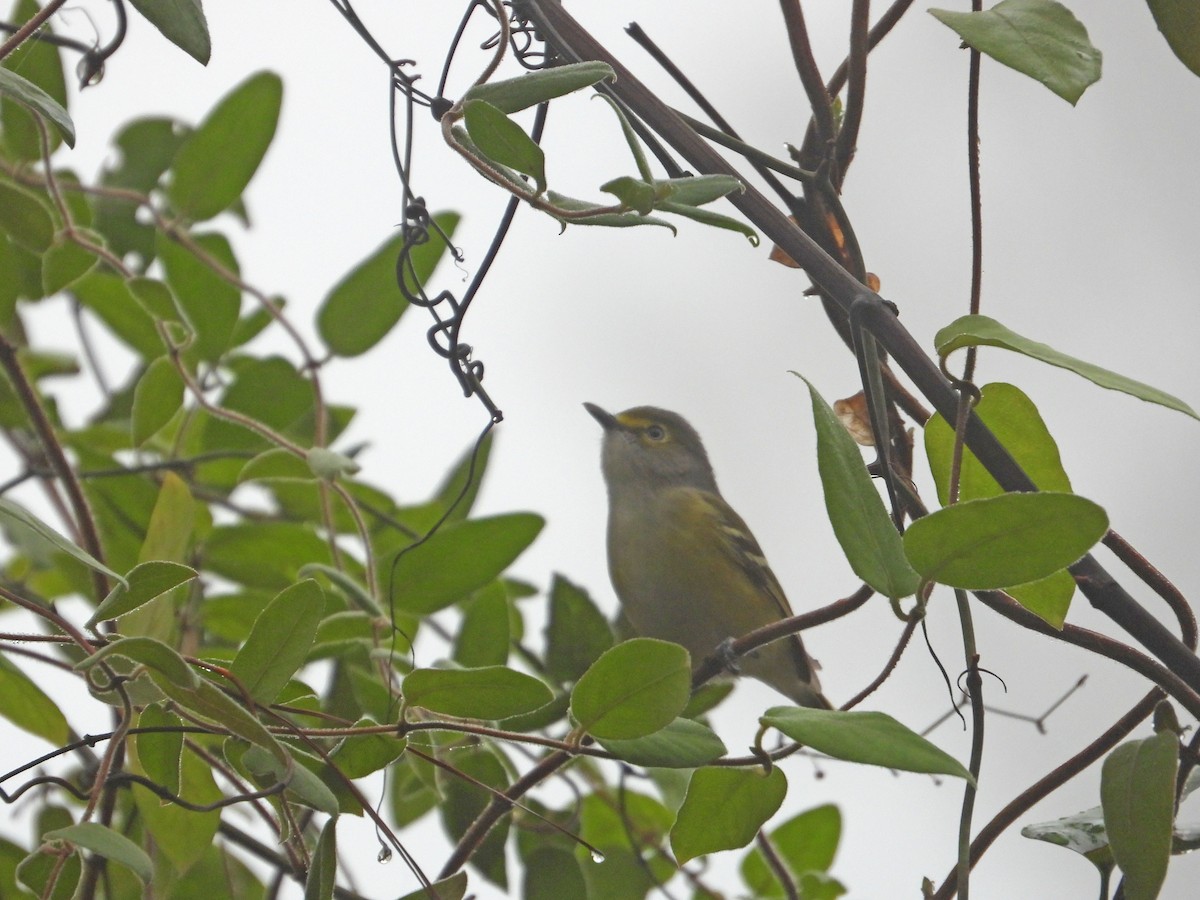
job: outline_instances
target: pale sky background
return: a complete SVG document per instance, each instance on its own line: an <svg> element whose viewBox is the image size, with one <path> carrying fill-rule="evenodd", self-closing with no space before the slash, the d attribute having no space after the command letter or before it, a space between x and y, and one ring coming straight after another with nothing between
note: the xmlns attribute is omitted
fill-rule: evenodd
<svg viewBox="0 0 1200 900"><path fill-rule="evenodd" d="M505 413L478 512L533 509L549 519L544 533L512 571L544 587L556 571L587 587L604 609L616 609L603 558L605 499L598 465L599 433L582 400L617 410L649 402L684 413L704 436L725 495L751 525L797 611L823 605L857 588L824 515L806 390L788 370L799 370L831 400L857 391L855 364L826 321L802 273L775 265L738 235L682 222L677 238L662 229L569 229L525 208L465 323L464 336L487 367L484 385ZM1200 403L1196 261L1200 186L1193 171L1200 138L1200 81L1171 55L1143 4L1076 4L1094 44L1104 52L1104 76L1074 108L1027 78L986 60L983 67L984 311L1022 333ZM283 75L284 115L274 144L247 195L253 231L227 220L247 281L288 298L291 318L308 332L326 290L401 222L401 191L387 147L387 72L325 0L209 2L213 60L205 69L164 41L137 16L103 83L73 102L79 145L57 159L91 177L109 156L110 134L134 115L170 114L195 123L235 84L263 68ZM967 311L969 232L965 162L965 54L956 37L921 9L914 9L872 56L865 120L843 199L868 263L917 340L929 348L935 330ZM1116 527L1191 596L1200 582L1195 542L1200 485L1193 469L1197 422L1001 351L986 351L979 379L1014 381L1034 399L1056 438L1076 490L1104 505ZM784 141L800 142L807 117L776 4L685 3L612 1L569 6L622 61L680 106L687 102L621 29L636 19L751 142L782 156ZM1085 673L1088 685L1047 721L1048 735L1013 719L990 717L976 827L1018 792L1088 743L1140 697L1146 685L1117 666L1019 629L982 608L975 618L983 664L1006 679L1008 694L985 681L986 699L1000 708L1037 716ZM368 357L330 366L324 375L329 399L360 407L346 444L370 439L362 475L415 502L428 494L486 421L424 340L429 316L416 310ZM860 900L918 896L922 875L939 883L953 863L960 784L829 762L820 781L807 761L785 763L792 790L774 825L823 801L841 805L846 829L834 872ZM461 292L482 257L505 198L439 143L432 118L419 114L415 187L433 210L460 209L464 272L443 267L434 286ZM607 105L578 97L554 105L545 142L551 188L596 198L599 183L635 171ZM1021 838L1014 828L985 857L972 883L976 900L1096 897L1095 870L1070 852ZM902 626L878 598L854 615L804 635L835 703L855 694L883 665ZM414 58L432 90L461 3L360 0L358 10L391 55ZM916 639L892 679L867 704L921 730L948 709L941 677ZM346 819L339 844L360 890L375 897L398 896L416 886L400 862L379 867L373 837ZM847 1L805 4L822 71L828 75L844 53ZM1099 804L1096 766L1038 806L1023 822L1045 821ZM751 742L753 717L780 698L752 683L739 688L739 712L718 725L733 753ZM931 603L930 638L952 674L962 665L950 594L939 592ZM403 836L431 875L445 857L439 825L431 818ZM1194 898L1200 861L1176 858L1163 898ZM478 29L461 49L452 96L483 66ZM57 349L70 349L58 305L34 324L35 338ZM951 721L931 738L965 761L970 737ZM109 35L108 4L80 3L70 24L86 35L85 9ZM1116 634L1079 595L1068 621ZM1151 610L1162 607L1114 564L1114 572ZM46 748L21 737L17 762ZM15 739L0 725L6 768ZM478 897L501 896L473 876ZM713 876L732 896L741 882Z"/></svg>

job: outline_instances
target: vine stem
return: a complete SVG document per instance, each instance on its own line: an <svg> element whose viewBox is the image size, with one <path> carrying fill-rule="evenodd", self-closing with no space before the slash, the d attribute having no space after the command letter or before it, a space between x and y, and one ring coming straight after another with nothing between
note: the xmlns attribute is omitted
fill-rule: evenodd
<svg viewBox="0 0 1200 900"><path fill-rule="evenodd" d="M4 335L0 333L0 366L6 373L32 424L54 473L64 486L74 519L74 524L85 550L97 560L104 563L104 553L89 503L56 435L41 401L18 360L18 348ZM107 595L109 588L107 577L99 570L89 569L97 604Z"/></svg>

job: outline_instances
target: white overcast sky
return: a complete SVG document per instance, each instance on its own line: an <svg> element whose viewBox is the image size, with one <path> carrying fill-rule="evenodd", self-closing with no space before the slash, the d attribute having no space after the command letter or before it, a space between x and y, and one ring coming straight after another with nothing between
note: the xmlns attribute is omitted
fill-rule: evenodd
<svg viewBox="0 0 1200 900"><path fill-rule="evenodd" d="M684 413L704 436L726 496L751 524L797 610L824 605L857 587L824 518L806 391L789 370L801 371L831 400L856 392L856 366L804 289L804 274L775 265L738 235L683 223L676 238L664 230L569 229L524 209L463 330L487 369L485 386L505 413L480 511L531 509L546 515L549 526L514 571L543 587L556 570L587 587L605 610L616 608L604 566L604 495L598 467L599 429L579 404L587 399L613 410L651 402ZM1104 76L1074 108L1034 82L988 60L983 65L984 311L1024 334L1200 403L1196 277L1200 82L1171 55L1143 4L1075 4L1104 58ZM169 114L194 123L233 85L262 68L284 76L284 111L276 141L247 196L253 231L227 220L248 281L288 298L291 317L312 334L313 315L327 288L401 222L401 192L387 148L387 73L326 1L207 3L214 55L203 69L136 18L103 83L73 101L79 146L58 160L90 176L108 158L112 130L135 115ZM965 54L954 35L917 7L872 56L865 121L843 199L868 263L909 329L928 348L936 329L967 311L969 232L965 159ZM1106 506L1114 525L1190 595L1200 586L1195 540L1200 489L1194 469L1197 422L999 351L986 351L979 367L980 380L1013 380L1033 398L1056 437L1076 490ZM686 102L621 29L635 19L688 72L748 140L782 156L784 142L800 142L807 117L775 3L609 1L568 5L626 64L681 106ZM976 617L983 664L1006 679L1008 694L986 681L987 698L999 708L1037 715L1084 673L1089 683L1037 733L1029 724L991 717L977 815L980 825L1015 794L1086 744L1139 698L1145 685L1117 667L1016 628L982 609ZM362 475L416 501L432 489L486 419L426 345L427 315L416 309L370 356L327 369L328 397L361 408L347 441L371 440ZM809 762L785 764L792 790L778 820L824 801L842 805L846 833L834 870L856 898L916 897L922 875L939 882L953 863L959 784L832 763L818 781ZM505 200L440 144L431 118L421 113L415 186L433 210L460 209L464 272L441 269L437 286L461 292L478 264ZM599 183L634 170L606 105L580 97L555 104L546 141L551 188L594 197ZM1096 896L1093 868L1069 852L1023 839L1013 829L982 861L973 884L975 900ZM832 699L844 700L875 676L901 627L884 601L878 599L853 616L805 635ZM459 3L361 0L358 8L390 55L414 58L431 89L461 7ZM892 680L868 702L920 730L944 713L948 700L934 664L916 640ZM380 898L415 886L398 862L379 868L368 831L340 844L361 888ZM805 4L822 71L828 74L844 53L847 1ZM1099 804L1097 767L1036 808L1025 821L1043 821ZM764 687L740 687L744 715L719 726L734 752L751 742L753 715L779 700ZM930 638L952 674L962 663L948 594L931 603ZM1164 898L1194 898L1200 863L1175 860ZM461 91L485 57L467 41L451 89ZM932 739L965 760L969 736L949 722ZM415 851L432 874L444 855L433 825ZM81 1L70 23L85 32L84 9L109 33L108 4ZM1113 632L1079 596L1068 621ZM45 317L34 334L57 349L71 348ZM1155 599L1126 578L1135 595L1157 611ZM480 898L498 895L474 879Z"/></svg>

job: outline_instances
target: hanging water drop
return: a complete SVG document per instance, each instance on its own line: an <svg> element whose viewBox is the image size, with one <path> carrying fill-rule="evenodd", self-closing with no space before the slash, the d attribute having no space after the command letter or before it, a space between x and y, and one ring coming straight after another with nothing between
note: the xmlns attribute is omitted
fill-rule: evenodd
<svg viewBox="0 0 1200 900"><path fill-rule="evenodd" d="M594 863L600 864L605 862L606 858L604 854L598 850L592 849L590 854Z"/></svg>
<svg viewBox="0 0 1200 900"><path fill-rule="evenodd" d="M391 848L385 845L381 845L381 848L377 856L377 862L381 864L386 864L390 862L393 855Z"/></svg>

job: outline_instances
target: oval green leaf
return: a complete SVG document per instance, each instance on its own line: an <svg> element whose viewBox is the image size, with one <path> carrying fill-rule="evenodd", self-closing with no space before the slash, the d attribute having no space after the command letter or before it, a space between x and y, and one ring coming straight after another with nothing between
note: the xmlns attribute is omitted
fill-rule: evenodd
<svg viewBox="0 0 1200 900"><path fill-rule="evenodd" d="M464 109L464 120L469 135L477 148L489 159L530 177L535 181L536 193L540 194L546 189L545 160L544 152L521 127L511 120L499 109L486 101L475 99L467 102Z"/></svg>
<svg viewBox="0 0 1200 900"><path fill-rule="evenodd" d="M630 739L643 737L664 728L682 712L688 702L691 686L691 662L687 652L681 645L648 638L636 638L608 649L580 678L571 694L571 714L582 728L599 739Z"/></svg>
<svg viewBox="0 0 1200 900"><path fill-rule="evenodd" d="M470 719L496 720L531 712L549 703L553 698L553 693L543 682L529 675L501 666L488 666L474 669L415 669L404 678L402 692L407 705L420 707L435 713Z"/></svg>
<svg viewBox="0 0 1200 900"><path fill-rule="evenodd" d="M44 840L60 840L69 842L125 867L134 873L143 884L149 884L153 875L153 865L148 854L127 837L97 822L83 822L48 832L42 836Z"/></svg>
<svg viewBox="0 0 1200 900"><path fill-rule="evenodd" d="M906 557L901 539L864 465L860 451L832 409L811 383L804 379L809 389L817 440L818 464L829 518L835 534L855 574L877 591L890 598L901 598L914 594L920 581Z"/></svg>
<svg viewBox="0 0 1200 900"><path fill-rule="evenodd" d="M1178 761L1179 744L1175 733L1163 730L1149 738L1126 742L1111 752L1104 762L1101 775L1101 798L1106 830L1113 855L1125 876L1125 894L1128 900L1152 900L1157 897L1166 875L1171 849L1175 804L1174 791Z"/></svg>
<svg viewBox="0 0 1200 900"><path fill-rule="evenodd" d="M644 737L625 740L603 739L599 741L604 748L626 762L637 766L671 768L694 768L708 764L725 755L727 751L725 745L715 732L699 722L685 718L676 718L663 729Z"/></svg>
<svg viewBox="0 0 1200 900"><path fill-rule="evenodd" d="M1107 513L1094 502L1073 494L1040 492L1007 494L997 497L963 502L935 512L912 523L902 540L910 562L926 579L969 590L1006 588L1043 578L1079 560L1108 530Z"/></svg>
<svg viewBox="0 0 1200 900"><path fill-rule="evenodd" d="M1036 80L1073 105L1077 102L1085 89L1101 77L1101 53L1091 44L1085 27L1066 7L1052 0L1003 0L990 9L965 13L931 8L930 13L957 33L967 45Z"/></svg>
<svg viewBox="0 0 1200 900"><path fill-rule="evenodd" d="M559 682L574 682L607 650L613 646L614 639L612 629L607 619L584 590L560 575L555 574L549 596L549 617L545 632L547 673Z"/></svg>
<svg viewBox="0 0 1200 900"><path fill-rule="evenodd" d="M781 768L774 766L766 776L758 769L710 768L699 768L691 778L686 795L670 834L671 847L677 861L681 864L704 854L743 847L750 843L763 825L779 808L787 792L787 780Z"/></svg>
<svg viewBox="0 0 1200 900"><path fill-rule="evenodd" d="M57 746L64 744L69 740L70 728L64 715L57 704L39 688L35 682L7 658L0 656L0 715L16 726Z"/></svg>
<svg viewBox="0 0 1200 900"><path fill-rule="evenodd" d="M141 376L135 388L131 418L132 442L139 447L169 422L182 405L184 390L184 383L172 360L165 355L152 361Z"/></svg>
<svg viewBox="0 0 1200 900"><path fill-rule="evenodd" d="M469 520L445 526L424 542L403 553L393 569L396 609L421 615L433 613L459 600L497 577L532 543L544 525L544 518L530 513L513 513L488 518ZM384 578L391 564L390 559L385 562Z"/></svg>
<svg viewBox="0 0 1200 900"><path fill-rule="evenodd" d="M127 577L127 585L118 585L96 609L86 624L90 627L99 622L114 619L140 607L170 590L197 577L198 573L187 565L161 560L152 560L140 564L130 571Z"/></svg>
<svg viewBox="0 0 1200 900"><path fill-rule="evenodd" d="M238 201L262 160L274 136L281 106L283 87L278 75L268 72L259 72L245 80L224 97L204 121L180 146L171 167L173 175L167 193L174 208L180 215L193 221L203 221L217 215Z"/></svg>
<svg viewBox="0 0 1200 900"><path fill-rule="evenodd" d="M941 329L934 338L938 355L945 357L958 348L982 345L1000 347L1073 372L1104 388L1121 392L1181 412L1194 418L1200 418L1196 411L1183 401L1158 389L1070 356L1042 343L1021 336L990 317L978 315L969 315L960 318Z"/></svg>
<svg viewBox="0 0 1200 900"><path fill-rule="evenodd" d="M284 590L271 601L258 617L245 642L230 665L230 671L259 703L272 703L306 659L325 610L325 595L316 580L306 579Z"/></svg>
<svg viewBox="0 0 1200 900"><path fill-rule="evenodd" d="M791 707L774 707L759 720L763 725L776 728L792 739L834 758L906 771L931 774L943 774L974 781L969 771L952 757L887 714L876 712L849 712Z"/></svg>
<svg viewBox="0 0 1200 900"><path fill-rule="evenodd" d="M322 301L317 317L318 333L330 351L337 355L347 357L360 355L375 346L399 320L409 305L397 286L397 262L404 245L404 234L396 234L382 244L343 278ZM429 281L447 246L440 233L452 237L460 220L457 213L441 212L432 217L436 227L429 228L429 241L412 248L408 255L409 267L405 273L406 287L415 295Z"/></svg>
<svg viewBox="0 0 1200 900"><path fill-rule="evenodd" d="M1015 385L994 382L981 387L981 397L974 411L1042 491L1068 492L1072 490L1069 478L1062 464L1058 446L1032 400ZM938 412L927 421L924 431L925 450L941 504L948 504L947 492L954 445L954 429ZM963 447L958 500L970 500L1001 495L1005 492L968 447Z"/></svg>

